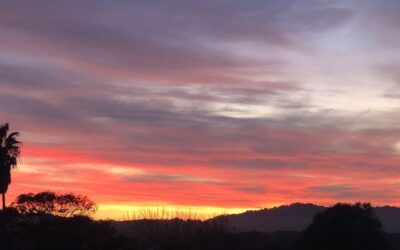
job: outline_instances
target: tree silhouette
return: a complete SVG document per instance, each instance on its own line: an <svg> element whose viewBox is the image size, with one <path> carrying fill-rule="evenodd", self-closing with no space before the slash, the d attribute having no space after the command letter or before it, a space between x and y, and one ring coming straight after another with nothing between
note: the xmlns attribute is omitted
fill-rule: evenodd
<svg viewBox="0 0 400 250"><path fill-rule="evenodd" d="M334 206L316 214L311 225L303 232L299 245L301 250L383 250L388 249L388 245L384 236L381 223L375 215L370 204L366 203L357 203L353 205L347 204L341 204L339 203Z"/></svg>
<svg viewBox="0 0 400 250"><path fill-rule="evenodd" d="M16 199L11 205L14 208L21 214L49 214L62 217L85 216L90 216L94 214L97 210L97 205L86 196L76 195L70 193L66 194L57 194L53 192L47 191L45 192L40 192L36 194L31 193L23 194L19 195Z"/></svg>
<svg viewBox="0 0 400 250"><path fill-rule="evenodd" d="M5 208L5 193L7 192L9 184L11 183L11 169L17 167L17 160L20 155L20 148L21 142L15 138L19 136L19 132L13 132L9 134L9 124L8 123L0 125L0 192L2 195L2 203L3 211Z"/></svg>

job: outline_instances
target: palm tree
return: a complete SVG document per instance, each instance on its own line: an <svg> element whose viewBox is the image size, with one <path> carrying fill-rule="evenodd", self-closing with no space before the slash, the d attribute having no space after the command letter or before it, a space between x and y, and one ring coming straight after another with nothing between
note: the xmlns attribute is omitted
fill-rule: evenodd
<svg viewBox="0 0 400 250"><path fill-rule="evenodd" d="M17 161L20 155L20 150L21 142L15 138L19 136L19 132L14 132L9 134L9 124L8 123L0 125L0 192L2 195L2 203L3 211L5 208L5 193L7 192L9 184L11 183L11 169L17 167Z"/></svg>

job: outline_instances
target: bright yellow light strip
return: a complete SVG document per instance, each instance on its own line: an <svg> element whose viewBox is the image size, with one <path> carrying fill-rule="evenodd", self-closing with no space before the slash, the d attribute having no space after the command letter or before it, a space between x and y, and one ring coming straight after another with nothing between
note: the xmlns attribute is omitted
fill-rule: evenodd
<svg viewBox="0 0 400 250"><path fill-rule="evenodd" d="M195 206L195 207L168 205L160 204L162 205L143 205L99 204L95 219L103 219L126 220L141 219L145 218L152 219L171 219L175 218L203 220L224 214L237 214L255 208L226 208L203 206Z"/></svg>

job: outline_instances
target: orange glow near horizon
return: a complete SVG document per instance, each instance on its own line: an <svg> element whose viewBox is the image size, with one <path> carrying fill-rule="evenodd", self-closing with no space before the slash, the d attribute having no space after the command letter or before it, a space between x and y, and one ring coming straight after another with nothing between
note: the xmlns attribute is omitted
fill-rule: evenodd
<svg viewBox="0 0 400 250"><path fill-rule="evenodd" d="M108 162L101 163L102 159L97 158L92 162L90 157L84 157L61 150L49 150L43 149L31 150L24 145L22 163L13 173L13 182L8 193L7 198L11 201L19 194L29 192L37 192L48 190L59 192L70 192L87 195L98 204L98 211L95 216L96 219L111 219L120 220L132 218L153 217L168 218L176 216L183 218L200 219L205 219L222 214L231 214L289 204L297 202L330 205L337 201L345 202L366 201L371 202L375 205L399 205L398 201L393 200L362 198L343 198L328 195L332 192L334 196L337 188L342 192L347 193L346 187L336 186L336 183L347 182L355 178L363 180L359 185L353 181L353 185L360 187L360 193L373 193L376 185L381 185L379 180L369 180L370 185L365 186L367 179L373 176L364 171L352 170L351 176L336 176L322 169L314 169L295 171L291 169L286 172L272 170L253 173L233 169L229 172L208 167L201 167L169 168L165 166L139 165L134 166ZM308 156L295 156L297 160L312 158L316 161L319 157L332 158L334 162L349 162L360 160L357 156L338 154L340 155ZM382 179L382 184L392 183L398 185L400 177L394 176ZM240 186L247 192L246 196L238 197L235 185ZM241 179L252 179L251 185L246 182L240 183ZM327 190L311 189L320 186L328 186ZM381 158L382 164L390 164L390 160ZM268 187L264 189L253 188L256 187ZM373 173L378 179L383 178Z"/></svg>

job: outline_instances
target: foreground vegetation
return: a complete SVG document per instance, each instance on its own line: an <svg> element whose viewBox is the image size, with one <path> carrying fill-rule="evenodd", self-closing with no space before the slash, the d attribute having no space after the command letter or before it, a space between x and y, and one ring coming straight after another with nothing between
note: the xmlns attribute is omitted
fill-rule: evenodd
<svg viewBox="0 0 400 250"><path fill-rule="evenodd" d="M207 221L172 219L165 220L147 219L118 222L114 221L96 221L87 216L76 215L68 217L46 213L31 212L27 213L12 207L0 212L0 235L1 249L22 249L26 250L41 249L76 249L96 249L169 250L259 250L310 250L314 249L325 250L339 249L344 250L373 250L400 249L400 234L387 234L381 230L381 225L374 215L369 204L357 204L353 205L339 204L316 215L312 224L303 232L282 232L268 233L254 232L238 233L229 227L223 217L216 220Z"/></svg>
<svg viewBox="0 0 400 250"><path fill-rule="evenodd" d="M167 250L202 249L216 250L225 249L293 249L298 233L277 233L273 234L251 233L237 233L225 230L219 222L184 221L179 219L169 220L141 220L128 222L98 221L93 220L88 217L78 216L68 218L45 214L25 215L19 214L15 209L9 208L0 213L0 235L1 249L10 250L28 250L39 249L43 250L96 249L100 250L129 249L145 250L152 249Z"/></svg>

